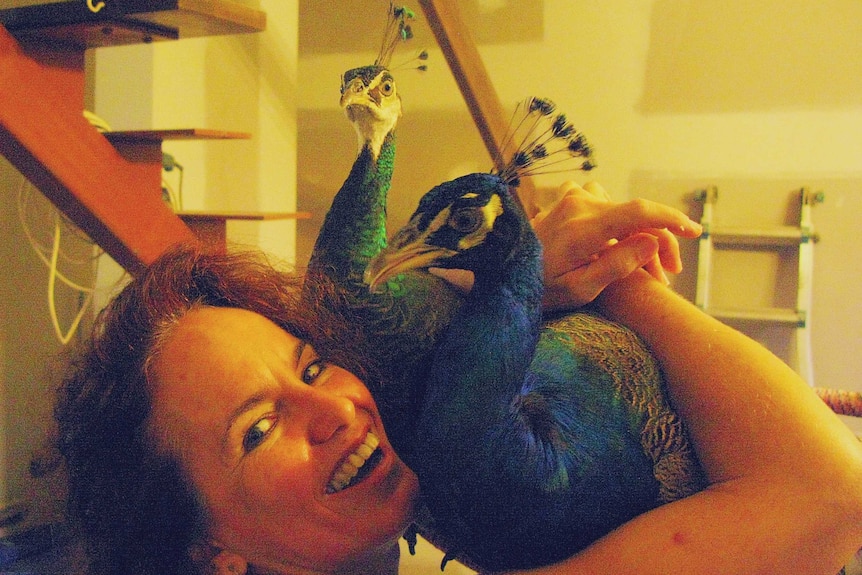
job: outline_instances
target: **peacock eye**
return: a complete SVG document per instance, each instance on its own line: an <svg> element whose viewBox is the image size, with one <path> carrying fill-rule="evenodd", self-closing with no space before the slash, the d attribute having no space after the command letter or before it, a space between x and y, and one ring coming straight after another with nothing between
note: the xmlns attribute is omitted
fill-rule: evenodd
<svg viewBox="0 0 862 575"><path fill-rule="evenodd" d="M471 208L463 208L453 213L449 218L448 225L455 230L461 233L471 233L476 231L480 226L482 222L480 214L475 210Z"/></svg>

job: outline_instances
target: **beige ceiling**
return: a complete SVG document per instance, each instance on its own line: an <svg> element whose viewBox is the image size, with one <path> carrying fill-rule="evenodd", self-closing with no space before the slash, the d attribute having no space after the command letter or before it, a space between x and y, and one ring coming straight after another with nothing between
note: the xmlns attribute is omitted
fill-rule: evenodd
<svg viewBox="0 0 862 575"><path fill-rule="evenodd" d="M299 0L299 53L314 54L346 53L376 51L385 25L389 0L353 0L347 1ZM465 22L474 35L474 40L480 44L513 43L537 40L543 38L543 24L544 2L540 0L469 0L457 2ZM417 14L417 21L413 28L416 47L426 46L435 41L424 20L424 14L416 1L395 4L409 6Z"/></svg>

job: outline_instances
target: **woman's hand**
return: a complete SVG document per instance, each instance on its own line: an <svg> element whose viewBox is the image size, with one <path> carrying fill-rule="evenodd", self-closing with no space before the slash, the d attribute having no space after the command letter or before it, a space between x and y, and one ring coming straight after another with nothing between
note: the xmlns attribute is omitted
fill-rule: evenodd
<svg viewBox="0 0 862 575"><path fill-rule="evenodd" d="M588 183L582 187L572 182L565 182L561 187L562 198L551 208L538 213L531 222L544 248L545 284L544 306L546 310L559 310L575 308L591 302L608 285L642 267L655 277L667 283L665 272L679 273L682 268L677 237L695 238L701 234L701 226L676 209L658 203L640 199L622 203L611 202L607 193L598 183Z"/></svg>

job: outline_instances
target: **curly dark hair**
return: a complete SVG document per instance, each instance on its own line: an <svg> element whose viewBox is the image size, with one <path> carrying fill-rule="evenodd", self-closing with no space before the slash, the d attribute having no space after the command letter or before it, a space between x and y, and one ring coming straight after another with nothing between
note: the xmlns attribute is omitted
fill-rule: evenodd
<svg viewBox="0 0 862 575"><path fill-rule="evenodd" d="M94 330L60 387L55 416L58 426L58 444L68 471L70 518L81 534L91 573L101 575L191 574L201 571L190 556L191 546L206 536L207 518L198 497L175 456L159 448L148 422L151 406L148 369L165 333L195 306L237 307L257 312L298 337L306 337L315 320L299 306L301 277L278 269L257 252L210 253L199 248L186 246L171 250L130 283L98 316Z"/></svg>

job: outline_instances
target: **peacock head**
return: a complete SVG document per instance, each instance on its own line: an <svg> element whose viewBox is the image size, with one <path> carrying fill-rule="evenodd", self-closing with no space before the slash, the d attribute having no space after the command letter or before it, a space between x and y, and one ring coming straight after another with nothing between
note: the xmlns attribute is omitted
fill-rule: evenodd
<svg viewBox="0 0 862 575"><path fill-rule="evenodd" d="M497 174L474 173L444 183L434 188L423 197L408 224L393 237L388 246L369 263L365 273L365 280L372 290L376 290L393 276L410 270L435 268L469 270L477 277L496 274L500 270L515 247L522 239L523 231L529 224L509 185Z"/></svg>
<svg viewBox="0 0 862 575"><path fill-rule="evenodd" d="M401 114L401 101L397 91L395 80L392 74L387 68L377 65L371 65L352 69L345 73L342 79L340 105L345 111L350 121L356 124L368 124L369 129L374 125L386 133L392 130Z"/></svg>
<svg viewBox="0 0 862 575"><path fill-rule="evenodd" d="M508 161L497 160L498 168L489 174L470 174L435 187L423 197L408 224L397 233L386 248L368 264L364 280L375 291L396 274L415 269L442 268L466 270L472 272L477 281L481 278L492 281L501 271L517 247L529 246L520 254L537 259L540 250L516 191L522 178L559 169L589 171L595 166L591 148L582 133L577 130L549 99L529 98L518 105L512 125L500 149L515 149Z"/></svg>
<svg viewBox="0 0 862 575"><path fill-rule="evenodd" d="M415 18L414 12L405 6L397 6L390 1L387 22L378 56L373 64L348 70L342 77L340 105L353 125L358 135L360 151L369 144L376 157L384 138L393 131L401 114L401 101L397 91L395 81L389 67L390 60L397 46L413 37L413 33L409 21ZM427 58L427 53L423 52L419 57L422 61Z"/></svg>

